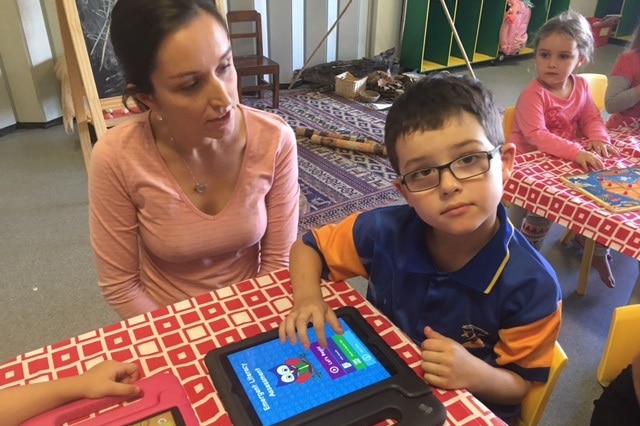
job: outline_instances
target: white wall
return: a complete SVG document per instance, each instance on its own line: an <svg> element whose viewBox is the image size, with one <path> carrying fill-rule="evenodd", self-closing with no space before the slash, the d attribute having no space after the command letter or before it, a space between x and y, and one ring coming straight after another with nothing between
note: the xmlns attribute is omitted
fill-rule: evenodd
<svg viewBox="0 0 640 426"><path fill-rule="evenodd" d="M403 7L404 1L396 0L371 0L372 5L371 12L368 55L372 56L395 46L398 54L400 51L401 30Z"/></svg>
<svg viewBox="0 0 640 426"><path fill-rule="evenodd" d="M265 54L280 64L280 81L285 84L293 80L295 70L323 63L339 60L358 59L368 55L368 41L370 0L297 0L226 0L227 10L257 9L262 15L265 50ZM348 7L336 27L329 31L348 4ZM386 0L392 8L396 0Z"/></svg>
<svg viewBox="0 0 640 426"><path fill-rule="evenodd" d="M54 59L56 61L64 57L64 52L62 40L59 29L58 15L57 14L55 0L40 0L46 23L46 26L50 41Z"/></svg>
<svg viewBox="0 0 640 426"><path fill-rule="evenodd" d="M0 130L16 124L15 115L12 106L12 102L10 98L4 75L2 59L0 54Z"/></svg>
<svg viewBox="0 0 640 426"><path fill-rule="evenodd" d="M354 1L347 10L337 27L337 37L336 41L337 57L338 60L347 60L358 59L367 56L370 6L368 1ZM338 10L342 12L348 3L346 0L340 0ZM344 40L350 40L350 43L345 43Z"/></svg>
<svg viewBox="0 0 640 426"><path fill-rule="evenodd" d="M0 0L0 54L4 59L4 78L10 99L14 100L13 108L20 122L45 122L61 116L59 101L59 84L55 78L52 67L55 60L63 56L63 52L54 0ZM348 0L221 0L223 10L234 10L255 8L263 14L263 23L267 32L266 53L281 64L281 82L286 83L292 80L294 70L301 68L326 32L346 5ZM311 60L310 65L337 60L357 59L365 56L372 56L390 48L400 46L403 0L353 0L347 12L334 32ZM571 8L587 16L593 16L597 0L571 0ZM0 99L0 111L8 110L3 108Z"/></svg>
<svg viewBox="0 0 640 426"><path fill-rule="evenodd" d="M595 11L597 2L597 0L571 0L570 4L570 8L575 11L580 13L586 17L594 16Z"/></svg>
<svg viewBox="0 0 640 426"><path fill-rule="evenodd" d="M17 122L32 123L45 123L60 117L61 113L59 85L53 71L54 61L42 7L39 0L0 0L0 54L3 58L4 70L4 78L13 102L13 108Z"/></svg>

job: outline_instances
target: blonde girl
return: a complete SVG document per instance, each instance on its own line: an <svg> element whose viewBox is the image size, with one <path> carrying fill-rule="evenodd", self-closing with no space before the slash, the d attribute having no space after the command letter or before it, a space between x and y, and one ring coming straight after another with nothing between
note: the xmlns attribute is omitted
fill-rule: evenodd
<svg viewBox="0 0 640 426"><path fill-rule="evenodd" d="M603 169L603 159L617 153L610 143L604 122L590 94L586 80L574 74L575 70L591 60L593 52L593 38L589 24L583 16L573 11L567 11L547 21L540 29L534 41L534 50L537 75L525 88L517 101L513 129L507 140L516 144L518 154L538 150L557 157L574 162L585 171ZM551 221L527 211L521 226L521 231L534 247L540 248L551 225ZM602 281L609 287L614 287L615 281L610 270L607 247L597 245L593 263ZM581 134L589 141L585 144L574 141ZM584 242L583 237L577 242Z"/></svg>

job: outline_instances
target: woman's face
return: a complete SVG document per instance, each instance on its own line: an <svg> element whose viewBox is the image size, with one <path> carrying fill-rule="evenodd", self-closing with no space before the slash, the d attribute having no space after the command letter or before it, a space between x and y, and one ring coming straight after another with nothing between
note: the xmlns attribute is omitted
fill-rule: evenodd
<svg viewBox="0 0 640 426"><path fill-rule="evenodd" d="M216 19L207 13L201 12L196 18L167 36L165 40L161 43L156 56L156 66L151 76L154 92L146 97L145 102L156 113L163 117L170 134L178 142L183 139L196 140L206 138L222 139L232 135L236 126L238 97L237 90L237 78L232 56L230 40L225 30Z"/></svg>

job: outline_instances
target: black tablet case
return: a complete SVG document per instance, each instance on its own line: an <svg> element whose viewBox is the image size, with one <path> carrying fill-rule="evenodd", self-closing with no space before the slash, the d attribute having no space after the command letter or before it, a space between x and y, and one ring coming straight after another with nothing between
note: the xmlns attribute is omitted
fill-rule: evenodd
<svg viewBox="0 0 640 426"><path fill-rule="evenodd" d="M402 425L438 426L444 423L446 416L446 410L440 401L433 395L431 387L419 377L375 331L360 314L358 310L352 307L343 307L336 310L336 315L343 318L367 347L386 368L392 376L389 378L278 423L278 425L329 425L333 426L348 425L372 425L391 418ZM211 351L205 356L205 362L216 389L234 425L262 425L229 364L226 360L226 356L252 346L278 338L278 329L273 330Z"/></svg>

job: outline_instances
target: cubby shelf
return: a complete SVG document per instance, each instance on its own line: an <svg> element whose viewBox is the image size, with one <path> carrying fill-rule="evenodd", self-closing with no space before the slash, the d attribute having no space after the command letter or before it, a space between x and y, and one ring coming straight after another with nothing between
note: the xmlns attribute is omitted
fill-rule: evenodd
<svg viewBox="0 0 640 426"><path fill-rule="evenodd" d="M464 57L455 40L440 0L407 0L400 65L418 72L428 72L465 65ZM465 52L471 63L488 62L498 57L499 34L506 10L507 0L445 0L445 4L454 23ZM529 41L533 39L537 30L551 17L569 8L570 0L532 0L534 6L528 28ZM521 49L520 55L532 53L530 48Z"/></svg>
<svg viewBox="0 0 640 426"><path fill-rule="evenodd" d="M602 17L609 14L621 14L621 19L616 28L613 38L620 40L625 43L629 41L632 34L639 22L640 10L640 1L636 0L598 0L595 15L597 17Z"/></svg>

